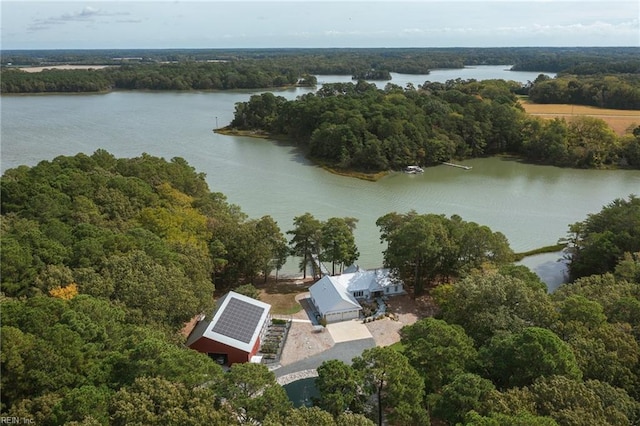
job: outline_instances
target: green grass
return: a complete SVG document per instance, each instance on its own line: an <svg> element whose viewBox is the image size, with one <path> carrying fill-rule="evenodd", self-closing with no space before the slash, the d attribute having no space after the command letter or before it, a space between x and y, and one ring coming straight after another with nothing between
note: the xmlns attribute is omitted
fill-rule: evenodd
<svg viewBox="0 0 640 426"><path fill-rule="evenodd" d="M514 261L519 261L526 257L535 255L539 254L556 252L562 250L566 247L566 243L559 243L557 244L543 247L528 251L527 252L517 253L514 254Z"/></svg>
<svg viewBox="0 0 640 426"><path fill-rule="evenodd" d="M404 346L401 342L397 342L389 346L391 348L401 353L404 352L405 347Z"/></svg>

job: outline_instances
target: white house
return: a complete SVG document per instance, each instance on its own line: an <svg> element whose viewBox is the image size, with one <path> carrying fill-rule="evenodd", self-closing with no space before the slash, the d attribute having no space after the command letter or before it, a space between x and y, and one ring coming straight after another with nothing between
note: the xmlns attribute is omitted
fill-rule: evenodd
<svg viewBox="0 0 640 426"><path fill-rule="evenodd" d="M364 270L357 266L353 266L346 269L344 273L338 276L332 276L326 275L310 287L310 296L313 303L320 314L328 323L358 318L362 309L358 299L369 299L377 297L404 294L404 289L402 283L392 279L389 269Z"/></svg>

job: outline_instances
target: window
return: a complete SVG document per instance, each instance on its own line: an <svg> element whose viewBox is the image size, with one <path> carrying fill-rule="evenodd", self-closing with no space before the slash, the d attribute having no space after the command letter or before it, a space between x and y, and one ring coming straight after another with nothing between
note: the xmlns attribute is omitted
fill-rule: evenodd
<svg viewBox="0 0 640 426"><path fill-rule="evenodd" d="M354 297L363 297L364 295L364 291L354 291L353 293Z"/></svg>

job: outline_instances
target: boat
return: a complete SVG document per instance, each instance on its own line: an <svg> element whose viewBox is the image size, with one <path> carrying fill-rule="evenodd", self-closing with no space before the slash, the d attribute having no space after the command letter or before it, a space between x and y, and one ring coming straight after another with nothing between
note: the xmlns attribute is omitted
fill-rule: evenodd
<svg viewBox="0 0 640 426"><path fill-rule="evenodd" d="M414 174L419 173L423 173L424 171L421 167L414 165L408 165L410 166L406 166L404 170L405 173Z"/></svg>

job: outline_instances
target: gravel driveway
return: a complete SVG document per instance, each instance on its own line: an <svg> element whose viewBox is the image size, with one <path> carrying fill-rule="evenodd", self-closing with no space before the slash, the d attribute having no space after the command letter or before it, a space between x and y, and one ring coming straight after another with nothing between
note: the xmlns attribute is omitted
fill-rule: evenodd
<svg viewBox="0 0 640 426"><path fill-rule="evenodd" d="M389 298L387 302L388 311L397 314L398 321L386 318L365 324L372 337L362 339L335 343L329 331L325 330L320 332L316 331L306 309L287 317L293 320L280 360L280 367L274 370L276 377L280 377L296 372L315 369L326 360L337 359L350 364L353 358L360 355L366 349L376 346L385 346L390 345L400 340L399 330L405 325L413 324L420 318L434 314L431 305L418 304L410 297L406 295ZM295 297L300 302L304 303L309 293L302 293Z"/></svg>

